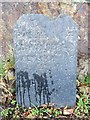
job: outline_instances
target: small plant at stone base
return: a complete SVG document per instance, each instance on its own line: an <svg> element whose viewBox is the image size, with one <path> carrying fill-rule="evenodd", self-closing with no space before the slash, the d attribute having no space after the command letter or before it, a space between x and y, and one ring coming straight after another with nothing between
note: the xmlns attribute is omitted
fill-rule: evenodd
<svg viewBox="0 0 90 120"><path fill-rule="evenodd" d="M57 116L62 115L62 111L60 110L54 109L54 113L53 111L55 117L59 117Z"/></svg>
<svg viewBox="0 0 90 120"><path fill-rule="evenodd" d="M40 110L32 109L32 116L38 116L40 112L38 111Z"/></svg>
<svg viewBox="0 0 90 120"><path fill-rule="evenodd" d="M38 116L40 112L38 108L32 103L30 104L35 108L33 109L32 110L32 116Z"/></svg>
<svg viewBox="0 0 90 120"><path fill-rule="evenodd" d="M1 112L0 115L5 118L6 118L14 113L14 108L9 107L9 108L6 109Z"/></svg>
<svg viewBox="0 0 90 120"><path fill-rule="evenodd" d="M90 75L87 75L82 82L82 83L89 84L90 86Z"/></svg>
<svg viewBox="0 0 90 120"><path fill-rule="evenodd" d="M49 115L50 117L50 110L47 106L47 108L41 108L41 109L37 107L32 103L31 103L34 108L31 110L32 114L32 116L38 116Z"/></svg>
<svg viewBox="0 0 90 120"><path fill-rule="evenodd" d="M84 94L82 95L81 96L78 101L77 104L77 108L75 110L76 115L80 116L85 114L88 115L90 110L90 99L88 95Z"/></svg>
<svg viewBox="0 0 90 120"><path fill-rule="evenodd" d="M13 105L17 104L16 103L16 100L12 100L11 103Z"/></svg>

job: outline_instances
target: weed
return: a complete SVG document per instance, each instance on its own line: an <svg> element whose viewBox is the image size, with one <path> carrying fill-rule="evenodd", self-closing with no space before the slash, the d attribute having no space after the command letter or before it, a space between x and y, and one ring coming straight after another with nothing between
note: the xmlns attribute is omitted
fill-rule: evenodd
<svg viewBox="0 0 90 120"><path fill-rule="evenodd" d="M4 67L4 63L1 59L0 62L0 80L2 76L3 78L4 74L4 70L3 65Z"/></svg>
<svg viewBox="0 0 90 120"><path fill-rule="evenodd" d="M1 111L0 115L5 118L8 117L8 116L13 114L14 108L10 108L12 107L6 109L2 111Z"/></svg>
<svg viewBox="0 0 90 120"><path fill-rule="evenodd" d="M57 117L60 115L62 115L62 111L60 110L54 109L54 116Z"/></svg>
<svg viewBox="0 0 90 120"><path fill-rule="evenodd" d="M79 116L83 114L87 114L88 116L90 109L90 99L88 95L84 94L82 95L81 96L78 101L77 103L77 107L75 111L76 114L79 115Z"/></svg>
<svg viewBox="0 0 90 120"><path fill-rule="evenodd" d="M90 84L90 75L87 75L84 80L84 81L86 84Z"/></svg>

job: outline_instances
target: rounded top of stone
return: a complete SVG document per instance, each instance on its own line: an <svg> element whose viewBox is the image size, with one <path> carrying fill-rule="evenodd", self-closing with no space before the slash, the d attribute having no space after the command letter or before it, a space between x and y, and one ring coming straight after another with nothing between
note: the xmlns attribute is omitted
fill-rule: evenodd
<svg viewBox="0 0 90 120"><path fill-rule="evenodd" d="M68 23L68 22L72 24L77 27L78 27L77 23L72 19L72 17L66 14L59 14L59 15L55 17L54 15L54 17L50 17L43 14L24 14L21 16L20 17L17 21L15 25L16 26L18 22L19 25L19 23L24 21L25 22L37 20L40 21L44 20L42 21L52 21L52 22L56 21L57 23L61 18L64 23L64 21Z"/></svg>

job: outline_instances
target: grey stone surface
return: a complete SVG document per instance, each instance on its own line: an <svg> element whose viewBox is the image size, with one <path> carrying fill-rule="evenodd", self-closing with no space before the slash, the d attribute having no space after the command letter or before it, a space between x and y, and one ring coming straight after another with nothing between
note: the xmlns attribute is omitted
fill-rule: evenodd
<svg viewBox="0 0 90 120"><path fill-rule="evenodd" d="M76 97L76 78L77 58L77 45L78 31L76 23L72 20L72 18L67 15L60 15L56 18L48 18L48 17L41 14L29 14L25 15L22 15L19 19L15 25L14 30L14 50L15 54L16 72L16 76L17 96L17 100L19 104L26 107L33 106L33 104L38 105L49 103L54 103L55 105L56 106L60 107L69 106L73 106L75 105Z"/></svg>

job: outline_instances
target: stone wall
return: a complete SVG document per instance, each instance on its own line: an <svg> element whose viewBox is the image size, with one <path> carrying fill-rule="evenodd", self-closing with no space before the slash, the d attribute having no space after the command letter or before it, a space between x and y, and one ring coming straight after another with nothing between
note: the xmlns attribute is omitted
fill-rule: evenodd
<svg viewBox="0 0 90 120"><path fill-rule="evenodd" d="M87 75L88 69L88 4L82 3L68 3L58 2L50 3L52 2L44 3L39 3L21 2L6 2L2 3L2 21L1 19L2 25L0 30L0 34L3 34L0 37L0 38L2 41L2 52L0 52L1 55L3 56L7 56L8 50L9 52L8 45L9 43L12 47L13 45L13 28L15 23L22 14L33 13L40 13L50 17L55 17L62 13L67 14L69 14L77 23L79 28L78 45L78 70L77 70L79 74L79 78L82 78L82 76Z"/></svg>

